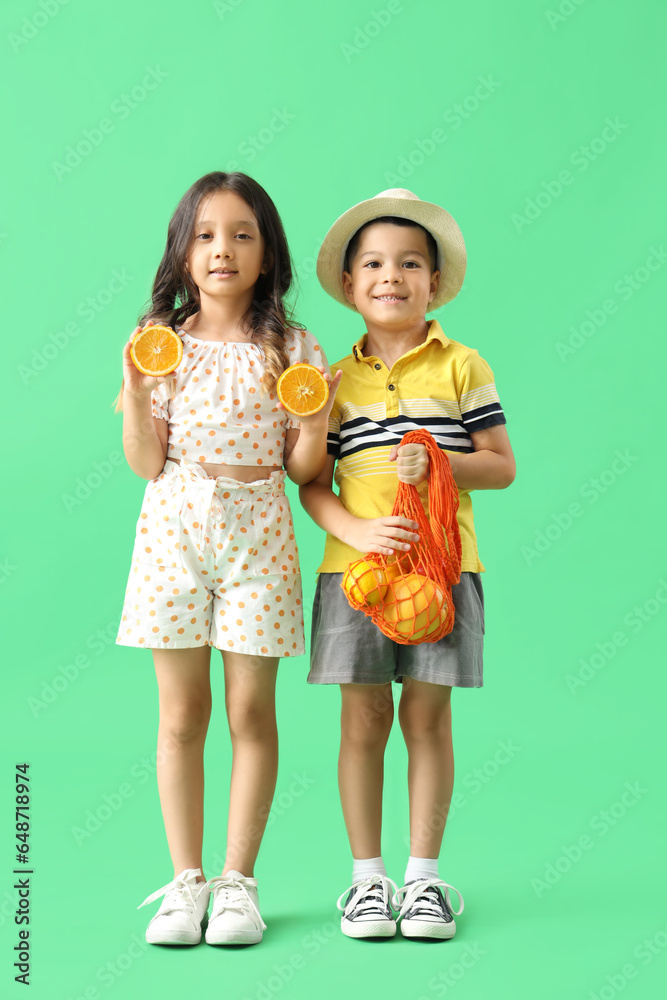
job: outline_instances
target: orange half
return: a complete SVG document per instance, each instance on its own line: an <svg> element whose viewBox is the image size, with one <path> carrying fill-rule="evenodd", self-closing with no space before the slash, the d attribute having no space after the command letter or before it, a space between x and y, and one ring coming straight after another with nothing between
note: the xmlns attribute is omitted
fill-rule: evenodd
<svg viewBox="0 0 667 1000"><path fill-rule="evenodd" d="M131 344L130 353L133 362L139 371L146 375L157 377L169 374L175 370L181 362L183 353L183 346L181 338L169 327L158 325L152 325L137 333Z"/></svg>
<svg viewBox="0 0 667 1000"><path fill-rule="evenodd" d="M288 411L298 416L308 416L317 412L327 403L329 392L328 384L323 375L315 366L304 363L297 363L287 368L278 379L276 390L278 398Z"/></svg>

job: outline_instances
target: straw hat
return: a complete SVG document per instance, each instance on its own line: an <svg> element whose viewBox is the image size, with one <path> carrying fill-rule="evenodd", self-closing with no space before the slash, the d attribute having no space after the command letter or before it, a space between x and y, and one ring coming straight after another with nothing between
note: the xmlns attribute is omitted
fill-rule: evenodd
<svg viewBox="0 0 667 1000"><path fill-rule="evenodd" d="M396 216L414 221L430 232L436 243L438 252L436 266L440 273L438 292L429 306L430 311L453 299L461 288L466 268L466 253L464 240L458 225L450 214L438 205L420 200L417 195L405 189L387 189L377 195L354 206L339 217L331 227L322 244L317 261L317 276L324 290L340 303L356 311L356 307L349 302L344 293L342 279L345 257L350 240L360 227L374 219L386 216Z"/></svg>

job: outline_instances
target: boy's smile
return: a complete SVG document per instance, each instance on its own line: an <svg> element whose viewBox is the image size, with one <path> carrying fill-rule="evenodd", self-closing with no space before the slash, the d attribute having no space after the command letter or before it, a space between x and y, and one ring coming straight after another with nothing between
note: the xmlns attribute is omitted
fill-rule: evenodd
<svg viewBox="0 0 667 1000"><path fill-rule="evenodd" d="M437 290L439 271L432 271L426 236L422 230L412 226L406 227L380 222L369 226L362 232L350 272L343 272L343 283L346 296L356 307L367 323L402 329L424 321L424 316Z"/></svg>

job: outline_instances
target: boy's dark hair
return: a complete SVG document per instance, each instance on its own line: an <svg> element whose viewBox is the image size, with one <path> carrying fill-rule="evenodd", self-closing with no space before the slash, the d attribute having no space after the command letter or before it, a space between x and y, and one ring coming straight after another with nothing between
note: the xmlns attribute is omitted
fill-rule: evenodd
<svg viewBox="0 0 667 1000"><path fill-rule="evenodd" d="M245 329L262 350L267 371L267 386L271 389L289 362L284 337L289 326L298 326L284 300L293 284L292 262L283 226L275 204L260 184L244 173L215 171L203 176L188 189L179 202L169 223L166 247L155 277L150 304L138 321L142 327L149 317L172 327L180 325L200 308L199 290L186 269L186 258L191 249L198 206L204 197L225 190L234 192L248 204L256 216L260 231L265 241L269 268L265 275L260 274L256 284L254 298L243 320Z"/></svg>
<svg viewBox="0 0 667 1000"><path fill-rule="evenodd" d="M412 220L400 217L385 216L370 220L358 229L351 238L346 251L344 265L344 270L350 273L352 264L357 252L361 234L368 227L377 223L388 223L404 227L411 227L419 229L425 233L426 237L432 272L437 269L437 261L438 251L436 241L430 232L418 223Z"/></svg>

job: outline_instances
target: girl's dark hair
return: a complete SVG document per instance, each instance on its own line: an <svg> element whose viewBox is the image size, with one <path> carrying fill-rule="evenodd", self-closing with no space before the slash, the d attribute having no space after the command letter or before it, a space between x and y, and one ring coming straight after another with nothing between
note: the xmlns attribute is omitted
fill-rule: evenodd
<svg viewBox="0 0 667 1000"><path fill-rule="evenodd" d="M390 223L399 226L417 228L425 232L432 271L437 270L437 244L431 233L424 227L412 220L401 217L386 216L373 219L361 226L353 235L348 245L345 257L344 270L350 272L352 264L357 252L361 234L367 227L377 223Z"/></svg>
<svg viewBox="0 0 667 1000"><path fill-rule="evenodd" d="M249 335L260 347L264 356L266 372L263 384L272 391L279 376L289 364L285 336L289 327L304 328L294 321L291 311L283 301L293 285L292 262L282 222L273 201L259 183L244 173L214 171L200 178L188 189L179 202L169 223L165 251L155 277L150 305L138 320L142 327L149 318L174 328L200 309L199 291L186 269L186 259L192 245L197 210L203 197L226 190L236 193L248 204L254 213L266 245L267 260L270 266L266 274L259 275L251 305L243 318L243 326Z"/></svg>

